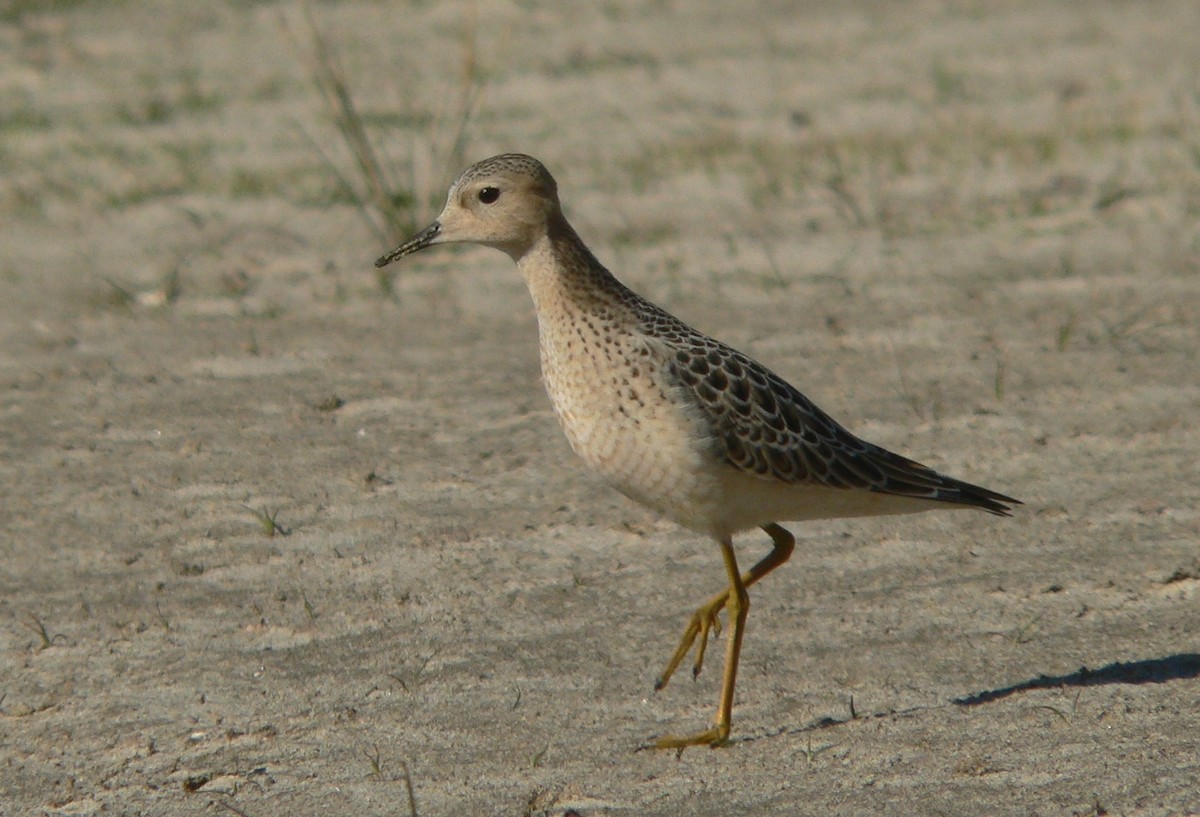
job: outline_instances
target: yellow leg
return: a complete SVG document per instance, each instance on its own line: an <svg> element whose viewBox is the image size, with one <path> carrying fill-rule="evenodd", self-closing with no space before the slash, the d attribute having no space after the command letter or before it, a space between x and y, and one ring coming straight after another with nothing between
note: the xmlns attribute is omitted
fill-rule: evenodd
<svg viewBox="0 0 1200 817"><path fill-rule="evenodd" d="M730 590L726 589L715 594L693 614L677 647L663 672L656 681L654 689L659 690L666 686L673 674L699 637L693 668L693 677L698 676L702 668L710 630L718 634L721 628L718 616L730 599ZM773 538L773 549L741 577L741 582L747 589L789 559L794 549L795 540L792 534L777 524L772 523L762 527Z"/></svg>
<svg viewBox="0 0 1200 817"><path fill-rule="evenodd" d="M749 604L749 598L743 578L740 573L730 538L726 537L720 543L730 585L726 604L730 624L727 639L723 680L715 724L712 728L688 736L664 736L655 742L654 747L660 749L676 748L681 749L688 746L705 744L717 746L726 742L730 733L732 706L740 651Z"/></svg>

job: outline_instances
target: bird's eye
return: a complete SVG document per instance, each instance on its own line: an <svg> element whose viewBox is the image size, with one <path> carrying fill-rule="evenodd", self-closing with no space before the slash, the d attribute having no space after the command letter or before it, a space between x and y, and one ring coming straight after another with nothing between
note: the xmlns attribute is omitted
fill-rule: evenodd
<svg viewBox="0 0 1200 817"><path fill-rule="evenodd" d="M485 204L491 204L498 200L500 196L500 190L495 187L488 186L480 189L478 193L478 197L479 201Z"/></svg>

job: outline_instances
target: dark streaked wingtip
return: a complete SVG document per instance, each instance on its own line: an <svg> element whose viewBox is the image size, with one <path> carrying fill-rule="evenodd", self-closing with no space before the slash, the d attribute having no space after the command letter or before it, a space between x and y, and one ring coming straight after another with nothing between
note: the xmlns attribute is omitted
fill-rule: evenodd
<svg viewBox="0 0 1200 817"><path fill-rule="evenodd" d="M402 257L420 250L430 245L441 232L441 226L440 222L435 221L390 252L378 258L374 264L376 268L381 268Z"/></svg>
<svg viewBox="0 0 1200 817"><path fill-rule="evenodd" d="M956 499L949 500L979 508L999 516L1011 516L1013 507L1023 505L1021 501L997 492L967 483L955 481L959 484L954 486L958 495Z"/></svg>
<svg viewBox="0 0 1200 817"><path fill-rule="evenodd" d="M999 516L1011 516L1013 508L1023 504L1021 501L1001 493L942 474L922 464L872 445L872 461L883 473L884 479L870 487L871 490L917 498L925 498L960 506L977 508Z"/></svg>

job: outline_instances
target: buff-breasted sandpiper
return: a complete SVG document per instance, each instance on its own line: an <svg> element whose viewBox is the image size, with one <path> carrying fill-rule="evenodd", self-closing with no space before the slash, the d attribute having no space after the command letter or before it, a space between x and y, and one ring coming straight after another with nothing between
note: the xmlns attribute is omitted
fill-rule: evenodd
<svg viewBox="0 0 1200 817"><path fill-rule="evenodd" d="M517 262L537 309L543 379L553 407L574 452L619 491L685 527L711 536L720 546L729 585L699 606L655 686L660 689L695 645L693 673L700 672L709 634L720 630L718 614L724 607L729 621L722 688L714 726L692 735L660 737L653 745L660 748L723 744L729 739L735 682L749 600L746 589L789 559L795 540L778 522L910 513L938 508L975 508L1005 516L1018 500L953 478L853 436L784 379L749 357L701 333L622 285L594 256L563 216L555 180L538 160L522 154L504 154L471 165L452 184L445 207L437 220L376 262L379 267L437 243L470 242L500 249ZM731 537L760 526L773 540L772 551L743 575L739 569Z"/></svg>

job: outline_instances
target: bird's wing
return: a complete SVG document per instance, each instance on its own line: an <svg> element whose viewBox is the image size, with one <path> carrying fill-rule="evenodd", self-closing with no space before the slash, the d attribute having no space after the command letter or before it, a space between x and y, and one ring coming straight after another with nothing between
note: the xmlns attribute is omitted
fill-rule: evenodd
<svg viewBox="0 0 1200 817"><path fill-rule="evenodd" d="M709 423L729 465L758 477L796 484L811 484L834 488L859 489L978 507L1005 516L1017 500L943 475L927 466L864 441L851 434L794 387L752 358L678 323L664 336L669 374Z"/></svg>

